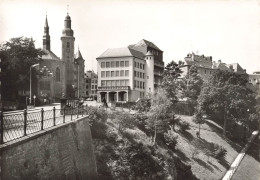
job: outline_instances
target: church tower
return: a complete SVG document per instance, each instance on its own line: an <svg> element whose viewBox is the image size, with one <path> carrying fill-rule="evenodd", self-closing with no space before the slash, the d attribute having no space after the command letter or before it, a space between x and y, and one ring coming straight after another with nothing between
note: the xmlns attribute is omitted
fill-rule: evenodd
<svg viewBox="0 0 260 180"><path fill-rule="evenodd" d="M75 39L73 35L74 33L72 29L71 28L71 19L68 13L67 14L66 18L65 16L64 24L64 28L62 32L62 38L61 36L62 46L62 59L65 64L65 75L64 73L65 80L64 91L66 96L71 97L75 97L75 91L76 84L74 84L74 43Z"/></svg>
<svg viewBox="0 0 260 180"><path fill-rule="evenodd" d="M43 42L43 49L46 50L50 51L50 41L49 28L48 24L47 15L46 16L44 29Z"/></svg>

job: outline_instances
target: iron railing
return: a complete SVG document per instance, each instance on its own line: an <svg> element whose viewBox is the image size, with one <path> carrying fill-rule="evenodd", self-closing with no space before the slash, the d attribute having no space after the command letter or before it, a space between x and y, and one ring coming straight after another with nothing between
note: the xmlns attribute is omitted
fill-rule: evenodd
<svg viewBox="0 0 260 180"><path fill-rule="evenodd" d="M65 109L59 109L54 107L50 110L44 110L43 108L35 110L30 111L24 110L23 112L9 113L4 113L0 110L0 145L10 141L32 134L57 125L72 121L80 117L86 116L88 114L88 110L87 106L83 106L73 107L74 106L63 108Z"/></svg>

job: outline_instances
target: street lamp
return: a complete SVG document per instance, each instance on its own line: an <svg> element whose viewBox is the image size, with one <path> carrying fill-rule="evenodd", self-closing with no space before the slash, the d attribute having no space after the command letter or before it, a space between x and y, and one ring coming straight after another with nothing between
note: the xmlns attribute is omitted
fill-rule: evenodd
<svg viewBox="0 0 260 180"><path fill-rule="evenodd" d="M31 77L31 69L34 67L38 66L40 64L33 64L35 65L31 65L30 68L30 96L29 101L30 99L30 104L31 106L32 96L32 89L31 80L32 82Z"/></svg>

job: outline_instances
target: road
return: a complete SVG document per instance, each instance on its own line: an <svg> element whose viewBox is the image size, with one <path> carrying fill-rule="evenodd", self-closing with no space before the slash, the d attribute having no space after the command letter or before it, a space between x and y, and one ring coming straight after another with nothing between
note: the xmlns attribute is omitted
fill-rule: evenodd
<svg viewBox="0 0 260 180"><path fill-rule="evenodd" d="M258 134L258 136L254 141L241 162L238 168L231 179L232 180L256 180L260 179L260 137Z"/></svg>

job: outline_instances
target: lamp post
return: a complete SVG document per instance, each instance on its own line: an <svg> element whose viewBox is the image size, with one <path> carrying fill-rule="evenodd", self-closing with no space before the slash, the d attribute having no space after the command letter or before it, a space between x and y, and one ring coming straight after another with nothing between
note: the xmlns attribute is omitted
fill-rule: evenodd
<svg viewBox="0 0 260 180"><path fill-rule="evenodd" d="M31 106L32 96L32 85L31 82L32 84L31 80L32 82L31 77L31 69L34 67L38 66L40 64L33 64L35 65L31 65L30 68L30 96L29 101L30 99L30 104Z"/></svg>

